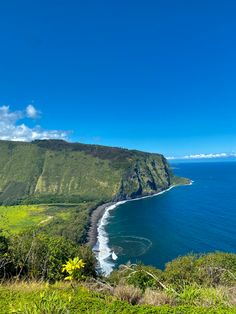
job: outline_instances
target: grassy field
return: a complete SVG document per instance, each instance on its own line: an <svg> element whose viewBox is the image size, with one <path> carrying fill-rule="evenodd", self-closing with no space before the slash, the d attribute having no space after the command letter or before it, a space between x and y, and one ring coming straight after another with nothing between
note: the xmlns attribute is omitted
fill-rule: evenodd
<svg viewBox="0 0 236 314"><path fill-rule="evenodd" d="M53 206L47 205L17 205L15 206L0 206L0 229L14 234L25 230L32 227L44 227L48 224L52 222L53 220L58 219L64 221L68 221L71 216L72 212L71 208L77 207L78 205L74 206L70 205L66 206L67 205L57 205Z"/></svg>
<svg viewBox="0 0 236 314"><path fill-rule="evenodd" d="M86 234L89 223L89 216L92 209L96 207L97 203L95 202L83 202L78 204L61 204L29 205L0 206L0 230L8 234L15 234L28 229L33 228L40 229L51 235L61 235L69 239L78 243L83 243L86 239Z"/></svg>
<svg viewBox="0 0 236 314"><path fill-rule="evenodd" d="M0 206L0 229L3 229L12 233L16 233L26 229L26 228L38 225L49 220L51 216L47 215L46 210L47 212L47 206L29 205L21 205L19 206Z"/></svg>
<svg viewBox="0 0 236 314"><path fill-rule="evenodd" d="M212 307L207 308L192 306L176 306L172 307L167 305L162 306L138 305L131 305L127 302L121 301L116 297L89 291L86 287L82 286L73 288L67 283L60 282L53 285L38 283L23 283L0 286L0 313L5 314L14 313L21 314L50 314L48 313L55 314L76 314L82 313L93 314L106 314L119 313L147 314L151 313L164 314L236 314L236 309L232 308L220 307L216 308Z"/></svg>

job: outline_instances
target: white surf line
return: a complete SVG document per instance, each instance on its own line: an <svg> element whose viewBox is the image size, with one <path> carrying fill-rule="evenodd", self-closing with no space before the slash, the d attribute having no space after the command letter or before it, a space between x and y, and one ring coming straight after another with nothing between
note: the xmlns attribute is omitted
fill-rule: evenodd
<svg viewBox="0 0 236 314"><path fill-rule="evenodd" d="M99 266L102 272L105 276L107 276L112 272L115 265L111 258L112 252L109 246L109 236L107 232L105 231L105 227L108 223L108 220L110 216L110 211L115 209L118 206L127 202L134 201L138 201L138 200L157 196L169 191L173 188L181 185L172 185L167 189L159 192L152 195L145 196L134 199L120 201L112 205L108 206L105 210L103 215L101 219L99 220L97 230L97 242L93 249L95 253L97 259L99 263ZM188 184L184 184L187 185L192 185L194 181L192 181Z"/></svg>
<svg viewBox="0 0 236 314"><path fill-rule="evenodd" d="M114 209L118 206L126 202L127 201L121 201L111 205L106 208L102 217L98 223L97 234L97 243L93 249L97 258L100 267L105 276L109 275L112 271L115 264L113 263L111 259L109 259L112 253L110 248L108 244L109 240L108 234L105 230L105 226L107 225L109 216L110 216L110 211Z"/></svg>

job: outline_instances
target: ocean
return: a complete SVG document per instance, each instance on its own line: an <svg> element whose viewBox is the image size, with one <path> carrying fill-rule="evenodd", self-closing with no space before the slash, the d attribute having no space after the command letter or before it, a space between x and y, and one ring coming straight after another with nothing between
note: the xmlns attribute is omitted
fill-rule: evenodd
<svg viewBox="0 0 236 314"><path fill-rule="evenodd" d="M198 253L203 253L215 251L236 252L236 162L196 162L192 163L177 163L171 165L176 175L187 177L194 181L192 185L175 187L159 195L132 201L122 202L106 211L99 226L99 236L96 248L100 250L98 257L102 271L106 274L110 273L114 267L129 261L133 263L140 262L163 269L166 263L177 257L191 252ZM111 255L113 251L113 260Z"/></svg>

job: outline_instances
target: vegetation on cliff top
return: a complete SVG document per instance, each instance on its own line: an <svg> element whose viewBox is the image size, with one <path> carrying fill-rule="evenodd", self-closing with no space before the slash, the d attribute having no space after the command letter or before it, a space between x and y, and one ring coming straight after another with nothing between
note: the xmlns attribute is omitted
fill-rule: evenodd
<svg viewBox="0 0 236 314"><path fill-rule="evenodd" d="M187 314L191 313L206 314L236 314L236 307L236 254L218 253L213 253L205 255L192 255L181 257L167 264L164 271L149 266L139 265L122 265L107 278L96 272L96 260L90 248L85 246L79 246L74 242L66 240L62 237L53 237L41 232L30 231L8 237L0 234L0 278L2 282L0 286L0 313L46 314L73 313L134 313ZM80 261L79 273L73 275L64 271L71 261ZM73 284L64 283L62 279L68 279L68 273Z"/></svg>
<svg viewBox="0 0 236 314"><path fill-rule="evenodd" d="M22 203L29 204L37 203L41 204L50 203L79 203L85 201L91 201L104 202L114 199L130 198L155 193L168 187L175 182L175 177L171 172L165 159L162 155L146 153L138 151L116 148L94 145L88 145L77 143L70 143L60 140L40 140L29 143L0 141L0 202L4 205L10 205Z"/></svg>
<svg viewBox="0 0 236 314"><path fill-rule="evenodd" d="M105 202L137 197L155 193L167 188L173 184L183 184L189 182L185 179L176 177L172 173L165 158L159 154L153 154L132 150L94 145L89 145L77 143L70 143L60 140L38 140L31 143L4 141L0 141L0 205L0 215L1 219L0 224L4 229L14 233L33 227L38 228L52 235L63 236L68 239L80 243L85 242L91 213L98 205Z"/></svg>

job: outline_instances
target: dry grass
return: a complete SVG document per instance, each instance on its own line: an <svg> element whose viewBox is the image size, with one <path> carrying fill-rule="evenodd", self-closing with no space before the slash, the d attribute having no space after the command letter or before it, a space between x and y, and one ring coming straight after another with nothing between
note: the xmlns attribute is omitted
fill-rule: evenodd
<svg viewBox="0 0 236 314"><path fill-rule="evenodd" d="M228 290L226 292L227 295L229 300L230 305L234 306L235 308L236 306L236 284L235 286L228 288Z"/></svg>
<svg viewBox="0 0 236 314"><path fill-rule="evenodd" d="M24 291L27 292L32 290L35 291L39 291L43 290L49 286L47 285L49 284L35 281L29 281L31 282L25 281L17 281L15 282L11 282L2 284L2 286L10 289L16 291L20 291L20 292Z"/></svg>
<svg viewBox="0 0 236 314"><path fill-rule="evenodd" d="M175 305L175 301L172 297L167 295L165 292L157 290L153 290L149 288L147 288L142 298L139 303L142 304L146 304L158 306L163 305Z"/></svg>
<svg viewBox="0 0 236 314"><path fill-rule="evenodd" d="M81 283L81 286L88 290L89 291L93 292L95 291L99 293L102 293L106 295L111 295L113 292L114 288L107 283L93 278L91 278Z"/></svg>
<svg viewBox="0 0 236 314"><path fill-rule="evenodd" d="M21 281L9 282L1 284L2 287L5 288L20 292L40 291L47 289L49 289L52 287L59 289L64 289L69 288L71 287L71 283L67 282L62 282L64 281L57 282L52 285L48 284L50 283L39 281L27 281L19 280Z"/></svg>
<svg viewBox="0 0 236 314"><path fill-rule="evenodd" d="M113 293L114 295L114 296L123 301L125 301L133 305L138 304L142 297L142 292L140 289L130 285L117 285L114 289Z"/></svg>

